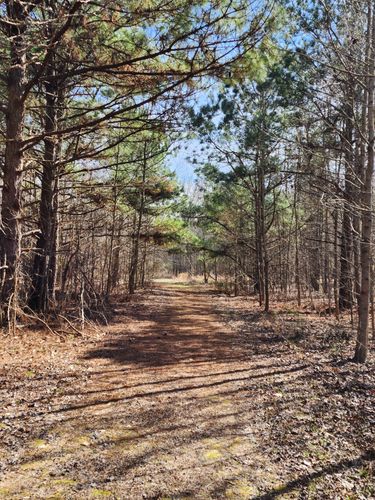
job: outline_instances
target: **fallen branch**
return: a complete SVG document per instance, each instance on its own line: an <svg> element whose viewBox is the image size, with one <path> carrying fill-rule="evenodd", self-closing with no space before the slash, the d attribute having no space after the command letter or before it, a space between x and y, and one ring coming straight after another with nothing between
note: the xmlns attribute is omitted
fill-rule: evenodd
<svg viewBox="0 0 375 500"><path fill-rule="evenodd" d="M63 338L64 337L57 332L57 331L52 329L45 320L44 320L33 311L32 310L30 307L26 306L25 307L33 314L27 314L23 308L22 312L26 317L30 318L35 319L43 324L51 334L56 335L61 338Z"/></svg>
<svg viewBox="0 0 375 500"><path fill-rule="evenodd" d="M57 315L67 322L70 327L77 333L77 336L82 336L82 332L75 327L69 319L64 316L60 314Z"/></svg>

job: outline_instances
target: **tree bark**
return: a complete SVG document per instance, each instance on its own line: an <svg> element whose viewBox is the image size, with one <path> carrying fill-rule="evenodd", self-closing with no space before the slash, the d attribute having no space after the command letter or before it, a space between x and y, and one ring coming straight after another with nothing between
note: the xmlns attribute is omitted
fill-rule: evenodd
<svg viewBox="0 0 375 500"><path fill-rule="evenodd" d="M369 335L368 334L369 312L369 307L371 288L370 278L371 274L372 211L372 186L375 156L374 152L375 138L375 128L374 123L375 115L374 111L375 69L375 31L374 12L369 3L368 18L368 23L371 23L370 56L368 87L368 140L367 167L365 173L361 196L362 212L362 233L360 249L361 271L361 282L359 302L359 317L356 346L354 360L359 363L363 363L367 360Z"/></svg>
<svg viewBox="0 0 375 500"><path fill-rule="evenodd" d="M352 298L353 278L352 274L353 240L353 234L352 230L353 222L353 190L355 181L352 143L353 141L353 121L354 117L353 100L353 90L350 82L348 83L345 98L345 107L344 112L345 116L344 145L345 171L345 181L343 205L342 233L341 240L340 269L339 298L339 305L341 309L352 309Z"/></svg>
<svg viewBox="0 0 375 500"><path fill-rule="evenodd" d="M0 242L2 277L1 275L2 322L15 326L19 287L19 272L21 249L20 215L21 211L21 185L23 170L24 155L22 147L25 110L24 93L26 74L26 59L23 35L25 28L25 19L26 15L22 3L18 1L8 1L6 6L8 18L13 22L9 24L8 33L10 40L10 65L6 79L7 95L5 153L3 172L3 181L1 211L1 221Z"/></svg>
<svg viewBox="0 0 375 500"><path fill-rule="evenodd" d="M147 166L146 145L145 143L144 154L144 159L142 167L142 185L140 195L140 203L138 213L139 214L135 213L134 230L132 241L131 260L130 264L129 277L128 288L129 294L134 294L136 287L137 281L136 279L137 275L137 271L139 256L139 251L140 237L143 219L143 214L145 206L145 190L146 174Z"/></svg>
<svg viewBox="0 0 375 500"><path fill-rule="evenodd" d="M41 191L39 226L39 232L36 244L36 253L34 258L33 269L32 289L29 301L29 305L33 310L45 312L49 310L52 301L54 288L56 267L55 262L56 257L55 252L57 249L56 241L57 233L57 200L58 192L56 192L58 174L56 166L57 152L57 140L48 135L57 129L57 114L58 92L57 86L48 82L45 86L46 101L45 110L45 127L46 137L44 141L44 154ZM53 68L50 67L49 75L53 76Z"/></svg>

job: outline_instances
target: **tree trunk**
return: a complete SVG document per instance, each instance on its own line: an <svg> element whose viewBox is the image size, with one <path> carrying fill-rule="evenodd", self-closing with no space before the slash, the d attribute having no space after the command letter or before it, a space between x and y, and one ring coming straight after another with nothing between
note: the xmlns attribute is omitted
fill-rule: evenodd
<svg viewBox="0 0 375 500"><path fill-rule="evenodd" d="M364 182L362 186L361 200L362 204L362 230L360 251L361 271L361 282L359 302L359 318L356 347L354 359L359 363L363 363L366 361L368 352L368 337L369 309L371 286L370 282L371 270L371 249L372 215L372 185L374 169L374 158L375 131L374 122L375 116L374 112L375 68L375 30L374 13L369 2L368 21L372 25L370 41L371 46L368 85L368 143L367 166L364 177Z"/></svg>
<svg viewBox="0 0 375 500"><path fill-rule="evenodd" d="M132 240L131 260L130 264L129 277L128 288L129 294L133 294L136 288L136 284L137 271L139 256L139 248L141 229L142 228L143 214L145 206L145 188L147 164L146 149L146 145L145 143L144 154L144 159L142 167L142 186L140 194L140 203L138 213L138 218L136 213L135 215L134 226L134 232Z"/></svg>
<svg viewBox="0 0 375 500"><path fill-rule="evenodd" d="M23 170L23 154L22 145L25 109L24 92L26 69L26 59L23 38L23 33L25 29L25 16L22 3L18 1L8 2L7 3L7 15L13 23L9 24L10 52L10 66L7 76L7 97L6 120L5 154L3 170L3 180L1 214L0 249L1 255L1 283L2 321L11 325L15 326L19 287L19 272L21 248L20 218L21 208L21 185Z"/></svg>
<svg viewBox="0 0 375 500"><path fill-rule="evenodd" d="M56 267L54 264L55 257L53 251L57 249L55 239L57 235L57 213L55 213L57 206L56 198L58 194L55 190L58 174L56 167L57 146L56 139L48 135L56 130L57 124L57 89L55 85L48 83L45 86L46 99L45 116L45 129L46 137L44 141L44 153L40 207L39 232L36 244L36 253L34 257L32 287L29 303L32 310L46 312L49 310L53 294L52 292L55 280L53 274ZM49 74L53 76L51 67Z"/></svg>
<svg viewBox="0 0 375 500"><path fill-rule="evenodd" d="M355 180L352 145L353 137L353 91L349 82L345 98L346 102L345 109L344 153L345 161L345 183L343 205L343 214L341 244L339 296L339 305L341 309L352 309L352 291L353 285L352 266L353 244L353 234L352 230L353 218L352 214L353 210L353 188Z"/></svg>
<svg viewBox="0 0 375 500"><path fill-rule="evenodd" d="M299 184L298 173L295 178L294 195L293 206L295 225L295 283L297 295L297 303L300 308L301 304L301 295L300 272L300 266L299 243L299 215L297 205L299 200L298 197L299 191L298 193Z"/></svg>

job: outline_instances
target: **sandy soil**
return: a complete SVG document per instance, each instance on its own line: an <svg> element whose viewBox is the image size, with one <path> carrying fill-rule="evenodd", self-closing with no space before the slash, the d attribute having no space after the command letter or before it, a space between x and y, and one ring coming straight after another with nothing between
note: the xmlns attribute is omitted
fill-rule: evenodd
<svg viewBox="0 0 375 500"><path fill-rule="evenodd" d="M0 429L2 474L0 484L0 499L87 499L104 497L122 499L226 499L313 498L355 499L374 498L374 391L373 365L359 369L352 364L336 362L297 340L295 329L288 333L288 324L257 314L251 302L225 298L201 286L186 286L182 284L161 284L150 294L138 297L135 302L119 305L114 323L103 332L80 338L55 339L35 337L2 340L3 356Z"/></svg>

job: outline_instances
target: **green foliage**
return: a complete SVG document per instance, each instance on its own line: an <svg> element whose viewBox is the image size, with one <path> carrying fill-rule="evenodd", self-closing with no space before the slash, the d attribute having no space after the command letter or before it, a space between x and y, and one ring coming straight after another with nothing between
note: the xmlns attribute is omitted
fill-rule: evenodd
<svg viewBox="0 0 375 500"><path fill-rule="evenodd" d="M187 247L192 248L198 248L200 241L198 237L186 224L181 218L170 216L157 219L154 225L155 232L153 236L155 243L162 245L168 250L173 253L177 253L184 252Z"/></svg>
<svg viewBox="0 0 375 500"><path fill-rule="evenodd" d="M265 37L261 45L263 50L250 51L248 58L252 71L243 71L242 75L234 75L220 91L198 110L190 110L191 125L207 147L195 157L196 171L202 180L204 193L203 200L197 212L197 232L200 236L205 254L200 254L202 259L212 256L225 256L237 262L238 255L256 252L259 224L263 224L266 239L289 233L294 221L293 200L289 190L284 187L288 174L283 172L284 142L299 119L298 108L304 104L308 95L313 69L302 48L279 47L278 36L273 36L271 31L270 36ZM284 29L289 10L282 8L273 20L275 29L285 37L293 28ZM251 275L252 269L242 270Z"/></svg>

